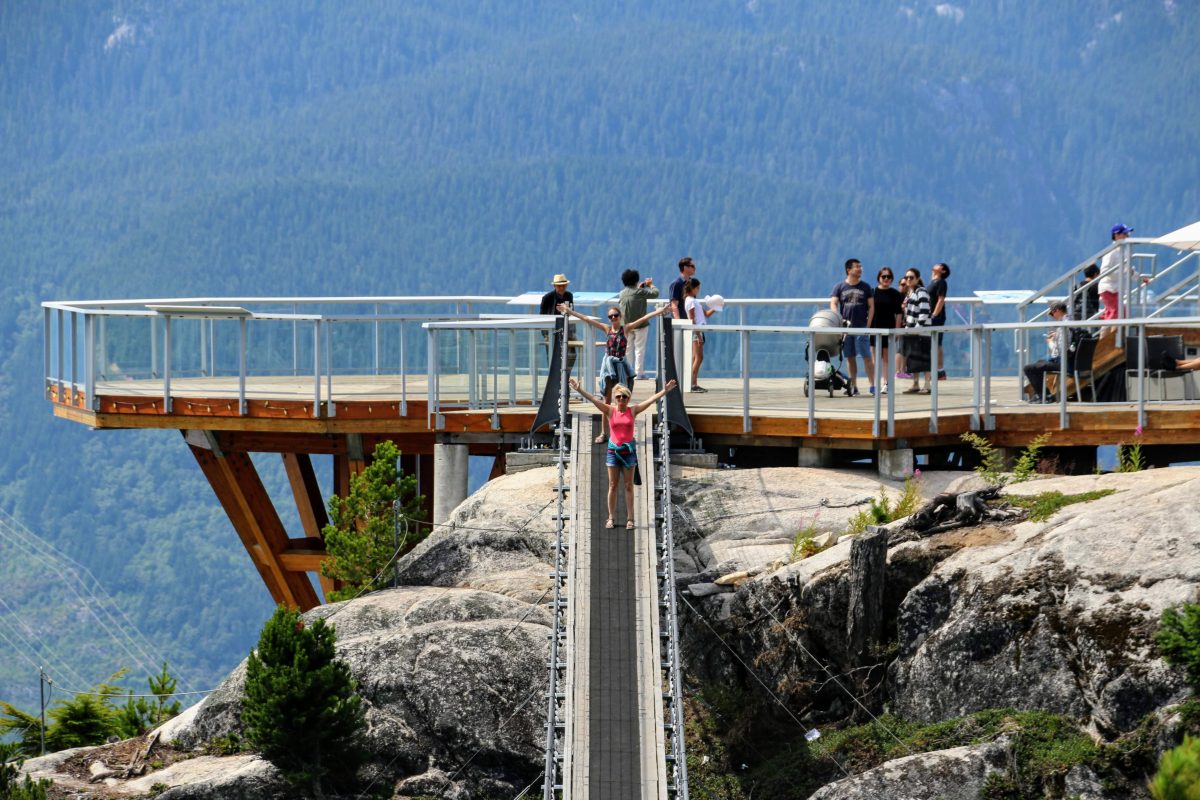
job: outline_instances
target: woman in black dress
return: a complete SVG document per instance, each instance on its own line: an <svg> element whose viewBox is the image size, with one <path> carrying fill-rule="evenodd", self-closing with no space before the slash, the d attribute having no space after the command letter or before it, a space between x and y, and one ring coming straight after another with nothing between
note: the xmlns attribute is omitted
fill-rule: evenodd
<svg viewBox="0 0 1200 800"><path fill-rule="evenodd" d="M885 266L880 268L877 275L877 286L874 292L874 313L871 324L872 328L887 330L903 327L901 305L904 297L894 286L894 271L889 267ZM882 352L874 353L876 363L880 364L888 385L891 385L891 370L888 358L888 339L884 336L881 345ZM882 386L880 392L887 392L886 386ZM872 346L874 349L874 338L872 338Z"/></svg>

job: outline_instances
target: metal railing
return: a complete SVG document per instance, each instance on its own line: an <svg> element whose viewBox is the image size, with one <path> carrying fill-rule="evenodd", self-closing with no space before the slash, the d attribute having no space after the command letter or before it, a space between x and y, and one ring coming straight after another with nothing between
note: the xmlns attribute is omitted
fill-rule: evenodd
<svg viewBox="0 0 1200 800"><path fill-rule="evenodd" d="M97 386L123 402L161 402L168 412L176 398L195 398L199 390L193 379L222 379L213 385L229 399L231 413L247 414L250 401L297 400L313 416L336 416L336 402L366 393L398 403L398 414L406 417L411 398L426 396L432 429L442 429L448 410L491 408L496 428L501 408L538 403L544 383L547 344L555 318L507 313L506 297L441 298L320 298L198 299L44 304L46 396L90 410L99 408ZM1007 374L1018 378L1029 359L1029 331L1069 324L1049 322L1039 313L1027 322L975 322L976 298L953 298L972 311L967 324L912 331L845 329L841 332L869 336L877 352L886 341L892 354L905 333L926 336L943 333L947 372L971 379L971 396L943 397L934 381L928 407L930 431L936 432L938 411L969 408L973 425L987 429L992 377ZM740 378L743 430L751 431L754 413L772 410L771 402L756 394L765 379L785 377L815 379L812 361L803 366L804 353L813 336L830 331L798 325L739 324L704 326L711 339L704 374ZM1197 294L1189 270L1199 262L1189 253L1159 272L1179 292L1146 316L1122 321L1083 320L1070 323L1074 327L1116 327L1118 338L1150 325L1194 326L1200 316L1165 316L1185 309L1185 302ZM735 308L740 321L754 308L764 317L770 308L792 314L828 306L828 298L727 300L726 319ZM596 375L599 340L592 326L576 324L576 375ZM895 436L896 412L893 393L873 400L872 431L875 436ZM809 433L818 430L818 400L812 391L807 399L775 405L793 411L805 404ZM893 371L891 365L877 364L873 383L881 388ZM1141 385L1144 405L1170 402L1148 397ZM943 343L930 344L935 364ZM692 324L678 320L675 330L685 332ZM394 313L395 306L407 306L415 313Z"/></svg>
<svg viewBox="0 0 1200 800"><path fill-rule="evenodd" d="M684 688L682 683L680 645L674 561L673 515L670 455L671 426L666 398L658 401L658 419L656 435L658 476L655 486L658 507L655 511L656 531L657 580L659 596L659 629L664 651L660 667L663 687L663 728L666 736L664 758L668 782L667 793L676 800L689 800L689 788L685 746L685 731L683 707ZM666 337L659 335L656 339L661 363L666 345Z"/></svg>
<svg viewBox="0 0 1200 800"><path fill-rule="evenodd" d="M555 800L563 796L563 762L572 722L569 718L570 699L566 693L568 661L573 655L568 638L568 615L573 589L571 585L566 523L570 517L566 511L567 467L571 457L573 431L568 425L568 370L560 370L558 423L555 431L557 476L556 487L555 538L553 556L554 570L551 576L553 583L552 615L553 621L549 651L543 787L543 800ZM567 339L564 335L561 340L563 364L566 357Z"/></svg>
<svg viewBox="0 0 1200 800"><path fill-rule="evenodd" d="M1113 242L1077 264L1017 304L1018 322L1036 322L1048 317L1048 301L1061 299L1067 303L1070 315L1074 313L1079 296L1106 278L1117 278L1117 301L1118 317L1125 318L1134 313L1140 318L1159 318L1182 309L1188 301L1196 303L1191 313L1200 316L1200 251L1179 252L1147 238L1128 238ZM1083 269L1093 264L1100 265L1111 253L1118 253L1114 263L1102 267L1098 275L1090 281L1082 280ZM1029 350L1029 340L1023 333L1018 332L1015 344L1021 368L1025 365ZM1158 269L1159 258L1169 252L1174 254L1174 260L1162 270ZM1088 316L1094 320L1100 316L1102 310L1098 309ZM1176 282L1167 286L1168 277Z"/></svg>

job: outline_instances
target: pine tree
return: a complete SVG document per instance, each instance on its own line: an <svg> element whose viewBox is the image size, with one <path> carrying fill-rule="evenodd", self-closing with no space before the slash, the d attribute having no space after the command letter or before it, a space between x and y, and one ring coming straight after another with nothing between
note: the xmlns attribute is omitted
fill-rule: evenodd
<svg viewBox="0 0 1200 800"><path fill-rule="evenodd" d="M347 599L370 587L395 554L396 500L400 499L402 515L409 519L420 519L422 497L416 494L416 477L400 475L396 463L400 452L392 441L383 441L376 446L371 464L361 473L351 478L347 497L332 496L327 504L331 522L323 531L328 557L322 566L322 575L344 582L344 587L329 594L331 600ZM401 551L411 548L423 538L416 527L410 524L402 532Z"/></svg>
<svg viewBox="0 0 1200 800"><path fill-rule="evenodd" d="M51 785L50 781L44 779L35 781L27 775L20 776L21 757L19 745L11 743L0 743L0 800L47 800L47 788Z"/></svg>
<svg viewBox="0 0 1200 800"><path fill-rule="evenodd" d="M297 787L308 787L317 798L322 798L324 782L351 779L364 757L360 739L364 720L360 699L346 663L335 658L335 630L320 619L308 626L298 612L280 606L264 626L256 651L249 654L242 715L248 740Z"/></svg>

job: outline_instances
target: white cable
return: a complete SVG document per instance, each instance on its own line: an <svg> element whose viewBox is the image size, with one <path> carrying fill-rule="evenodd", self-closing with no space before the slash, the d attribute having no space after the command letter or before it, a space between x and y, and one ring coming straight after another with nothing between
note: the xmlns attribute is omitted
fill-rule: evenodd
<svg viewBox="0 0 1200 800"><path fill-rule="evenodd" d="M682 600L705 625L709 630L746 670L762 687L768 694L802 729L807 730L807 726L791 711L753 670L745 662L736 651L712 626L708 621L690 602L685 596L681 596ZM825 754L834 762L846 777L850 777L850 774L830 752Z"/></svg>
<svg viewBox="0 0 1200 800"><path fill-rule="evenodd" d="M127 632L131 629L148 643L144 635L128 618L89 570L58 551L4 511L0 510L0 538L8 541L28 555L49 565L63 580L64 585L96 620L104 631L130 659L133 667L140 667L152 675L162 660L154 658ZM111 611L115 607L123 618L123 624ZM81 575L86 575L94 586L94 590ZM178 679L187 688L188 682ZM106 596L97 595L97 589ZM81 588L89 597L84 597Z"/></svg>
<svg viewBox="0 0 1200 800"><path fill-rule="evenodd" d="M16 622L7 616L0 616L0 621L9 626L11 630L19 640L25 654L31 654L42 662L37 668L41 670L48 666L65 674L70 674L74 679L83 681L82 676L68 663L59 661L51 654L46 652L49 648L44 645L39 646L32 632L25 631L18 627L19 618ZM8 608L7 603L0 597L0 604Z"/></svg>

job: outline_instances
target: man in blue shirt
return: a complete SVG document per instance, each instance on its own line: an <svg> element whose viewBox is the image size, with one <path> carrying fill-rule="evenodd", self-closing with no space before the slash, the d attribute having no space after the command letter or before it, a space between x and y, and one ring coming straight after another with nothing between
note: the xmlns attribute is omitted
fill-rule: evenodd
<svg viewBox="0 0 1200 800"><path fill-rule="evenodd" d="M873 289L861 280L863 269L860 260L851 258L845 262L846 279L835 286L831 298L831 309L838 312L846 323L852 328L867 328L871 326L874 310ZM848 360L849 380L846 390L846 396L858 396L856 355L863 359L869 385L869 393L874 395L876 390L874 383L874 363L867 335L846 335L843 345L843 356Z"/></svg>

